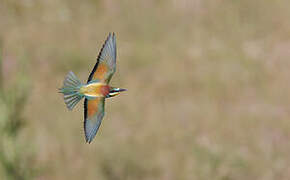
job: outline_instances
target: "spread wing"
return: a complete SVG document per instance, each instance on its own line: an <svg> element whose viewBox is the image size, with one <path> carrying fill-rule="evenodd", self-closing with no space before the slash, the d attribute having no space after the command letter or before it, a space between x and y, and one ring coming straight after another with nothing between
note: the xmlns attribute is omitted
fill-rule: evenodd
<svg viewBox="0 0 290 180"><path fill-rule="evenodd" d="M91 100L87 100L89 99L85 98L84 105L84 119L85 117L84 125L84 129L86 142L90 143L96 135L97 132L101 124L102 120L104 116L104 112L105 98L102 97Z"/></svg>
<svg viewBox="0 0 290 180"><path fill-rule="evenodd" d="M108 84L114 73L116 69L116 38L114 33L112 34L110 33L107 38L101 49L97 58L97 61L92 71L89 76L87 83L93 80L98 80L104 82ZM89 99L85 98L84 105L84 127L86 142L90 143L96 135L97 132L101 124L102 120L104 116L104 112L105 98L101 98Z"/></svg>
<svg viewBox="0 0 290 180"><path fill-rule="evenodd" d="M114 32L112 35L110 32L105 42L102 47L101 52L100 50L99 54L97 58L97 61L92 71L89 76L88 81L88 82L92 80L98 80L104 82L108 84L114 73L116 69L116 38Z"/></svg>

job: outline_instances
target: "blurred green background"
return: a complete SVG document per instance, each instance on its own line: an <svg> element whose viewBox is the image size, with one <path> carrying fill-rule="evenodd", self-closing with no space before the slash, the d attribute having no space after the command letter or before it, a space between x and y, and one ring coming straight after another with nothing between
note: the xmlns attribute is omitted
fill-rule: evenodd
<svg viewBox="0 0 290 180"><path fill-rule="evenodd" d="M0 0L0 7L0 155L0 179L37 179L41 180L86 179L115 180L156 179L160 180L193 179L241 180L248 179L290 179L290 51L290 1L280 0L216 0L171 0L145 1L89 0L85 1L71 0ZM74 71L84 83L95 63L95 59L109 31L117 34L118 60L117 71L112 80L112 85L129 89L129 91L106 101L106 114L99 132L91 145L85 143L83 131L83 106L80 102L72 113L66 109L62 96L56 92L69 70Z"/></svg>

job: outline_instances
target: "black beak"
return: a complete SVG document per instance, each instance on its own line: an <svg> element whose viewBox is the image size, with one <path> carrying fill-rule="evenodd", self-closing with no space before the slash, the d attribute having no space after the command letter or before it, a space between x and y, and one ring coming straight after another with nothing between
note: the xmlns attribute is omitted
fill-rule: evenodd
<svg viewBox="0 0 290 180"><path fill-rule="evenodd" d="M120 92L127 91L127 89L123 89L121 88L117 91Z"/></svg>

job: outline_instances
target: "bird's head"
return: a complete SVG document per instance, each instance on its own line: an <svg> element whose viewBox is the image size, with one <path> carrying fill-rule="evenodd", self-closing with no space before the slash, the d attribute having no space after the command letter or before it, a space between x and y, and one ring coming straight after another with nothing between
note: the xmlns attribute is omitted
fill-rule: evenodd
<svg viewBox="0 0 290 180"><path fill-rule="evenodd" d="M113 97L119 95L121 92L126 91L128 90L126 89L118 88L114 87L110 87L110 90L108 96L107 94L107 98Z"/></svg>

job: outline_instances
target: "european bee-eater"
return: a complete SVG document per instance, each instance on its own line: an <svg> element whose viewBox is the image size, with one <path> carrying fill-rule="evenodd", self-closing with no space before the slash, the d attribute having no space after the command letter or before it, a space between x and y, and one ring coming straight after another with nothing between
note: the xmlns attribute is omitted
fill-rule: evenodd
<svg viewBox="0 0 290 180"><path fill-rule="evenodd" d="M72 110L77 103L84 97L84 129L86 142L90 143L96 135L99 128L102 120L104 116L105 99L118 95L121 91L126 91L126 89L111 87L109 83L116 69L116 38L114 32L112 36L111 32L105 42L97 58L97 61L91 73L90 74L86 84L82 84L78 78L76 77L74 73L70 71L63 82L63 86L59 92L63 94L65 103L68 109Z"/></svg>

